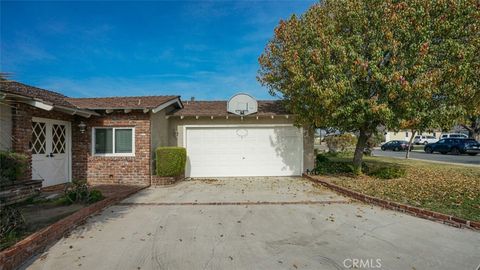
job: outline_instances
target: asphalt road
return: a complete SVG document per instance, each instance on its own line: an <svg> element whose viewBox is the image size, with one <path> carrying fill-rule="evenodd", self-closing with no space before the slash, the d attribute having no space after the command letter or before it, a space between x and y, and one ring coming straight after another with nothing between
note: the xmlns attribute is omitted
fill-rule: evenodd
<svg viewBox="0 0 480 270"><path fill-rule="evenodd" d="M417 150L410 153L410 158L418 159L428 161L435 161L453 163L472 165L480 165L480 155L475 156L463 155L450 155L452 154L443 155L439 153L428 154L420 150ZM398 152L390 151L374 150L373 152L374 156L383 156L399 158L404 158L406 153L403 151Z"/></svg>

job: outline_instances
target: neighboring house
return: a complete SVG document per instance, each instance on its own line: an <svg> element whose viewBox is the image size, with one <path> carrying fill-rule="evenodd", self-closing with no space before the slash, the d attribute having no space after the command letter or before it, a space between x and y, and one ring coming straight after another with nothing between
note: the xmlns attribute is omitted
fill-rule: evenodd
<svg viewBox="0 0 480 270"><path fill-rule="evenodd" d="M401 130L396 132L392 131L388 131L384 132L385 138L385 142L387 142L393 140L402 140L409 141L412 135L412 131L408 130ZM433 131L431 132L426 132L416 133L415 135L433 136L438 139L439 139L442 132L440 131Z"/></svg>
<svg viewBox="0 0 480 270"><path fill-rule="evenodd" d="M28 178L42 180L44 186L58 185L76 179L86 179L91 183L149 184L155 172L155 149L159 146L182 146L187 148L186 177L268 176L301 175L305 170L313 167L313 131L293 126L294 116L285 111L280 101L257 101L246 95L235 96L231 101L196 101L182 102L179 96L157 96L90 98L70 98L58 93L41 89L16 82L0 82L1 149L27 154L31 161Z"/></svg>

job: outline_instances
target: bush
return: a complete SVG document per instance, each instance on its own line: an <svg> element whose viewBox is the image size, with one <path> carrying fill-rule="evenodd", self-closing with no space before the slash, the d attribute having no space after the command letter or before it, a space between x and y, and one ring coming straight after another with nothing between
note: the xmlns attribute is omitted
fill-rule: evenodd
<svg viewBox="0 0 480 270"><path fill-rule="evenodd" d="M396 166L391 166L389 167L381 167L372 171L367 173L370 177L371 176L382 179L391 179L398 178L406 176L406 172L405 168Z"/></svg>
<svg viewBox="0 0 480 270"><path fill-rule="evenodd" d="M25 220L19 209L14 206L6 206L1 209L2 214L0 220L1 220L0 225L0 239L2 240L10 235L14 237L15 231L22 228L25 224Z"/></svg>
<svg viewBox="0 0 480 270"><path fill-rule="evenodd" d="M171 177L178 176L184 173L186 162L186 149L182 147L158 147L156 150L156 172L158 176L165 177Z"/></svg>
<svg viewBox="0 0 480 270"><path fill-rule="evenodd" d="M21 154L10 152L0 151L0 186L12 183L13 181L22 179L26 172L28 165L28 160L27 156Z"/></svg>
<svg viewBox="0 0 480 270"><path fill-rule="evenodd" d="M102 200L104 197L100 190L92 189L94 190L91 190L89 195L88 202L89 203L93 203Z"/></svg>
<svg viewBox="0 0 480 270"><path fill-rule="evenodd" d="M343 152L347 150L347 148L355 146L357 139L354 135L350 134L342 134L340 135L334 135L326 137L325 140L328 148L330 152L336 153L337 152Z"/></svg>
<svg viewBox="0 0 480 270"><path fill-rule="evenodd" d="M104 197L100 191L95 189L91 190L86 181L75 180L71 183L67 185L65 189L64 196L58 200L57 199L57 204L64 205L68 205L74 203L93 203L102 200Z"/></svg>
<svg viewBox="0 0 480 270"><path fill-rule="evenodd" d="M324 154L318 154L316 157L316 166L313 172L316 174L329 174L344 173L348 173L352 172L352 167L350 163L349 162L337 161L332 161Z"/></svg>

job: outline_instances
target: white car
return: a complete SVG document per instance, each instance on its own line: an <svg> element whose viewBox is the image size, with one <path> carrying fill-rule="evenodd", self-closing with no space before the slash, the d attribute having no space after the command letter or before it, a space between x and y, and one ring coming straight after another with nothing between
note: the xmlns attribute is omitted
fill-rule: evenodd
<svg viewBox="0 0 480 270"><path fill-rule="evenodd" d="M442 134L440 138L440 139L453 138L468 138L468 136L464 134L460 133L445 133L447 134Z"/></svg>
<svg viewBox="0 0 480 270"><path fill-rule="evenodd" d="M414 137L414 139L413 143L418 145L419 144L425 144L425 145L429 143L434 143L438 141L438 139L434 136L418 135Z"/></svg>

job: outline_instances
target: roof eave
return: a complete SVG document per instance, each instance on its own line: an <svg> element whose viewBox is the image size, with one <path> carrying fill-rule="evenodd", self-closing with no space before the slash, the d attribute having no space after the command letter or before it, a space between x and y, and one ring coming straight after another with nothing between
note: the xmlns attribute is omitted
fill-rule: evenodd
<svg viewBox="0 0 480 270"><path fill-rule="evenodd" d="M164 103L153 109L152 108L152 113L156 113L172 105L177 105L179 109L183 108L183 106L182 102L181 102L179 97L177 97L169 101Z"/></svg>
<svg viewBox="0 0 480 270"><path fill-rule="evenodd" d="M67 107L60 105L56 105L52 103L41 100L41 99L29 97L21 95L9 93L1 92L3 99L8 98L6 97L11 97L20 102L43 110L50 111L55 109L72 115L78 115L83 117L88 118L92 115L98 116L99 114L95 112L87 110L72 108Z"/></svg>

